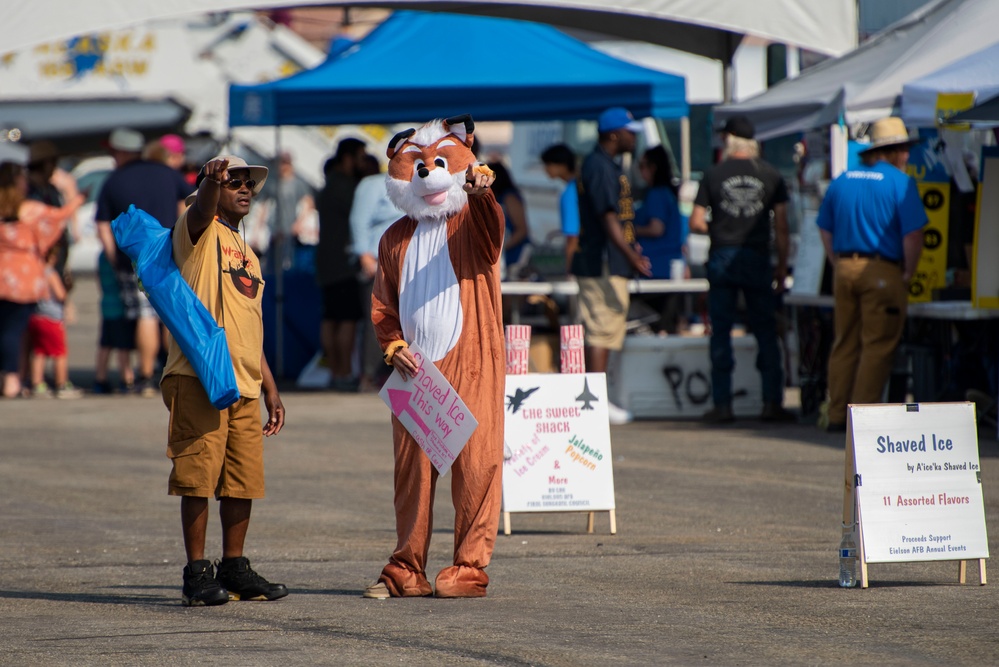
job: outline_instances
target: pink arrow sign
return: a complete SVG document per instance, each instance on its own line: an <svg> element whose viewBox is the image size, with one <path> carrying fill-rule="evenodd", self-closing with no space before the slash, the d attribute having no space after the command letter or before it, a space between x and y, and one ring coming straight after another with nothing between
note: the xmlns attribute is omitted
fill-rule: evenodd
<svg viewBox="0 0 999 667"><path fill-rule="evenodd" d="M394 414L401 416L404 412L408 413L417 425L425 435L429 436L430 432L430 428L422 419L422 418L411 405L412 392L395 389L388 389L388 394L390 403L390 407Z"/></svg>
<svg viewBox="0 0 999 667"><path fill-rule="evenodd" d="M402 421L404 427L415 440L441 475L445 475L479 424L461 399L456 390L433 363L425 360L427 355L414 342L409 348L417 364L416 377L403 377L399 372L393 372L380 391L379 396L398 418L408 413L409 418Z"/></svg>

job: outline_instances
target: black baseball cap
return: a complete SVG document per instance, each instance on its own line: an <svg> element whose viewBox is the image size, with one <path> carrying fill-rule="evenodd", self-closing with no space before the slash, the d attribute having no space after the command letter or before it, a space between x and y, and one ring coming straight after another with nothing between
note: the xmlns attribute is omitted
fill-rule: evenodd
<svg viewBox="0 0 999 667"><path fill-rule="evenodd" d="M736 116L729 119L721 130L721 132L745 139L753 139L755 135L755 128L751 121L746 116Z"/></svg>

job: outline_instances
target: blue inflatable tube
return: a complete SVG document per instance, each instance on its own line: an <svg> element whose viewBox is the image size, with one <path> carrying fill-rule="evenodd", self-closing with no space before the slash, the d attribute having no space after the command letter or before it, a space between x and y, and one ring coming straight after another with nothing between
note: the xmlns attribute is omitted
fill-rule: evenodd
<svg viewBox="0 0 999 667"><path fill-rule="evenodd" d="M182 276L173 259L171 230L163 227L155 218L133 205L110 224L118 246L133 260L138 276L151 304L193 367L213 405L220 410L227 408L240 398L225 333Z"/></svg>

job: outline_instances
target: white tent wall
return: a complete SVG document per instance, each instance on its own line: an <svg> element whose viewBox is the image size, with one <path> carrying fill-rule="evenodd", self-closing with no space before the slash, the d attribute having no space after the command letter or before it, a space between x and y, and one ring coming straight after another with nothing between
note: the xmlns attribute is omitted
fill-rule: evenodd
<svg viewBox="0 0 999 667"><path fill-rule="evenodd" d="M171 97L190 109L210 107L204 102L225 95L225 82L217 68L204 66L197 57L200 50L198 34L182 20L137 26L119 31L83 37L72 43L63 40L39 44L33 48L7 53L0 62L0 87L4 100L59 101L94 99L156 99ZM195 132L205 129L219 129L218 125L206 127L202 112L196 111L189 120L189 128Z"/></svg>
<svg viewBox="0 0 999 667"><path fill-rule="evenodd" d="M263 4L245 0L105 0L98 2L80 2L76 0L32 0L5 7L4 21L0 25L0 49L16 50L53 40L68 38L78 34L122 28L150 20L257 7L268 8L317 5L365 6L450 11L526 19L657 43L719 59L730 55L736 44L730 44L726 34L753 35L831 55L843 54L856 45L856 5L854 0L712 0L619 0L612 5L604 0L527 0L514 4L497 0L461 3L396 0L389 2L331 2L327 0L270 0Z"/></svg>
<svg viewBox="0 0 999 667"><path fill-rule="evenodd" d="M723 67L719 61L688 53L679 50L638 41L612 40L587 40L590 46L617 58L652 69L684 76L687 82L687 100L689 104L716 104L724 101L724 92L722 83ZM745 39L739 46L733 60L733 66L737 73L733 100L747 99L766 90L766 45L758 40Z"/></svg>

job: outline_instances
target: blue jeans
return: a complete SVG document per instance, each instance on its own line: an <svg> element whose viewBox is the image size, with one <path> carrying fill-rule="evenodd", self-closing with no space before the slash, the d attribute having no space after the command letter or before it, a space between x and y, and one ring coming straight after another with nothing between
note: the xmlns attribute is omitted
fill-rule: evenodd
<svg viewBox="0 0 999 667"><path fill-rule="evenodd" d="M712 366L711 374L713 402L716 406L727 405L732 402L732 374L734 363L731 341L731 332L736 315L738 291L742 291L745 299L748 323L756 339L758 350L756 367L761 372L763 401L769 403L783 404L783 364L777 340L775 311L777 303L772 287L773 273L768 256L751 249L739 247L722 247L711 251L707 264L707 276L710 284L708 303L711 322L710 354Z"/></svg>

